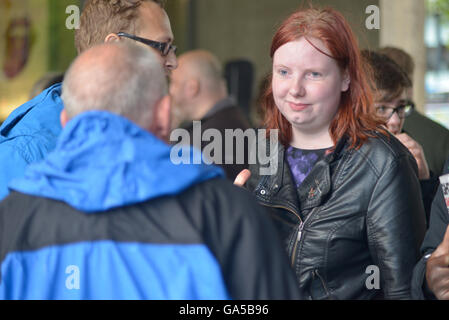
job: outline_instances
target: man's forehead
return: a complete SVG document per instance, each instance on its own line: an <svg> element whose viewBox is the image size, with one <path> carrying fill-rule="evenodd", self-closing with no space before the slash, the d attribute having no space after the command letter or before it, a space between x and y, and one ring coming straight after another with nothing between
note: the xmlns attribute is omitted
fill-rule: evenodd
<svg viewBox="0 0 449 320"><path fill-rule="evenodd" d="M402 93L394 97L390 97L395 93L385 90L381 90L377 91L376 96L375 102L376 104L395 105L399 103L407 100L407 97L405 89L401 92Z"/></svg>
<svg viewBox="0 0 449 320"><path fill-rule="evenodd" d="M153 40L161 42L166 42L173 41L173 35L169 19L164 9L157 4L153 2L144 2L139 8L139 36Z"/></svg>

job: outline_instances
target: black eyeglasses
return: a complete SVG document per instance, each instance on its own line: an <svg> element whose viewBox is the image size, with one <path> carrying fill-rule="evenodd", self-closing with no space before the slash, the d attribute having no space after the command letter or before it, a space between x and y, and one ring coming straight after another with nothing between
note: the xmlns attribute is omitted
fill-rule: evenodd
<svg viewBox="0 0 449 320"><path fill-rule="evenodd" d="M392 107L383 106L383 105L376 107L376 111L377 115L381 117L389 120L396 111L400 119L403 119L411 114L414 108L415 108L415 104L411 101L403 101L401 104L394 108Z"/></svg>
<svg viewBox="0 0 449 320"><path fill-rule="evenodd" d="M174 45L172 45L168 43L164 43L151 40L143 38L137 36L122 32L120 32L116 34L120 37L125 37L145 44L151 47L160 51L161 55L163 56L167 56L172 49L175 55L178 48Z"/></svg>

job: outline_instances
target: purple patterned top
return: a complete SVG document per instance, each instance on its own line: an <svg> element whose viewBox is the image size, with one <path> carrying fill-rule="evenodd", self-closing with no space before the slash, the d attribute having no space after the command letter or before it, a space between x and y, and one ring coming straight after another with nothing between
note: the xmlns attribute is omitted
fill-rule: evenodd
<svg viewBox="0 0 449 320"><path fill-rule="evenodd" d="M312 169L316 162L324 157L326 152L329 148L324 149L312 150L304 150L289 146L286 150L286 158L291 170L292 175L297 187L299 187L305 179Z"/></svg>

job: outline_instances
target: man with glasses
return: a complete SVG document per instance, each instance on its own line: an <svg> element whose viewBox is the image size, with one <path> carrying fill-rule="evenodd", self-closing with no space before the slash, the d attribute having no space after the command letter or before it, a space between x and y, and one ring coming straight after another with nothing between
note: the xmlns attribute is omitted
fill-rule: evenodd
<svg viewBox="0 0 449 320"><path fill-rule="evenodd" d="M177 47L167 42L160 42L154 41L125 33L124 32L120 32L117 34L119 37L123 37L131 39L145 44L159 51L162 56L165 57L171 52L175 53L176 55Z"/></svg>
<svg viewBox="0 0 449 320"><path fill-rule="evenodd" d="M399 105L395 107L391 107L384 105L379 105L376 107L376 111L377 115L383 118L390 120L394 113L398 113L397 114L400 119L405 119L405 117L409 116L414 108L415 108L415 106L413 102L409 100L402 100Z"/></svg>
<svg viewBox="0 0 449 320"><path fill-rule="evenodd" d="M436 175L442 175L447 168L444 164L449 157L449 130L440 124L427 117L415 109L407 116L407 120L404 125L404 130L408 132L423 148L429 168ZM406 90L408 98L413 100L413 76L415 65L412 56L405 51L399 48L388 46L380 49L379 52L386 55L398 64L401 68L408 76L411 81L411 86Z"/></svg>
<svg viewBox="0 0 449 320"><path fill-rule="evenodd" d="M384 120L388 129L409 151L414 157L417 163L419 179L421 184L422 197L426 213L427 225L429 220L431 205L438 186L438 177L429 169L422 146L407 133L402 130L407 116L411 114L415 106L413 102L408 99L407 90L411 85L411 81L408 77L395 62L386 55L371 51L365 50L361 52L372 82L371 85L374 90L375 111L378 116Z"/></svg>
<svg viewBox="0 0 449 320"><path fill-rule="evenodd" d="M177 67L176 48L173 44L174 39L168 16L164 9L162 0L86 0L81 17L80 27L75 33L75 46L79 54L93 46L104 42L117 41L132 41L155 52L167 75ZM4 122L0 128L0 200L7 196L8 192L7 186L11 180L21 177L27 165L40 160L49 152L55 148L57 138L61 132L60 115L63 108L63 103L61 97L61 82L49 88L33 99L14 110ZM135 92L126 92L130 99L138 93ZM168 131L163 134L168 137ZM87 82L85 86L91 86Z"/></svg>

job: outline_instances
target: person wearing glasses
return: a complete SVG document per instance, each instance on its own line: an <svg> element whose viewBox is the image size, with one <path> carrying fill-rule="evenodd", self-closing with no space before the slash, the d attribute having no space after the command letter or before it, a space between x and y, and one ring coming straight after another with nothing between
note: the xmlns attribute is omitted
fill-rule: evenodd
<svg viewBox="0 0 449 320"><path fill-rule="evenodd" d="M147 39L133 35L123 32L119 32L116 36L128 38L144 44L153 48L159 51L162 57L167 57L171 52L176 55L177 47L174 45L170 44L170 39L169 42L160 42ZM173 68L168 68L169 71Z"/></svg>
<svg viewBox="0 0 449 320"><path fill-rule="evenodd" d="M422 114L415 108L407 117L407 121L405 121L403 129L421 145L424 151L429 169L436 175L442 175L446 170L445 163L449 156L449 130L440 124ZM387 46L378 50L378 52L386 55L398 64L398 65L408 76L411 81L411 86L406 90L408 99L413 100L413 77L415 65L412 56L402 49L395 47Z"/></svg>
<svg viewBox="0 0 449 320"><path fill-rule="evenodd" d="M386 55L376 52L363 49L362 54L367 67L366 71L371 75L371 85L375 92L375 101L374 105L376 114L379 118L383 120L389 131L406 147L415 159L418 167L418 177L420 181L423 202L426 213L427 227L429 224L429 220L432 202L438 187L438 177L429 168L422 146L406 132L402 129L407 118L413 111L416 105L408 98L407 89L411 87L411 81L405 72L391 59Z"/></svg>
<svg viewBox="0 0 449 320"><path fill-rule="evenodd" d="M75 31L75 46L79 54L93 46L104 42L117 41L131 41L155 52L167 75L177 67L176 48L173 44L174 38L168 16L164 9L162 0L136 0L132 1L122 0L111 1L107 0L86 0L80 20L80 28ZM3 123L0 129L0 189L0 200L8 195L8 184L14 179L22 176L27 165L40 160L55 147L56 140L61 131L60 114L63 108L63 103L61 98L62 84L58 83L45 90L36 97L15 109ZM136 92L127 92L130 99L135 96ZM168 130L162 134L168 139ZM86 82L86 86L92 85Z"/></svg>

